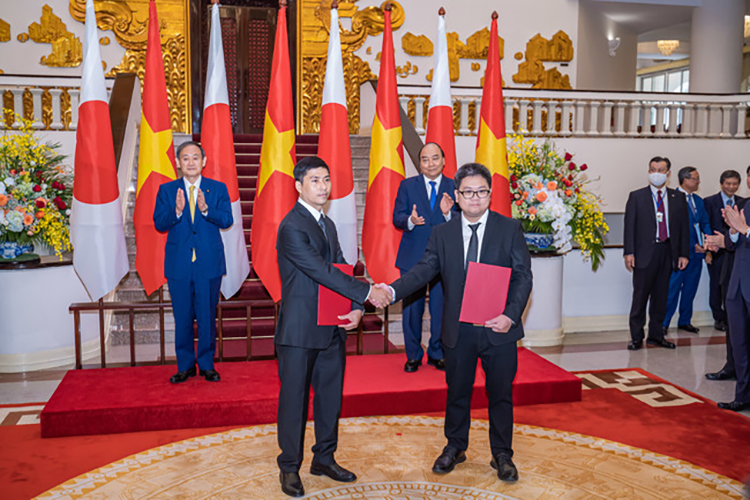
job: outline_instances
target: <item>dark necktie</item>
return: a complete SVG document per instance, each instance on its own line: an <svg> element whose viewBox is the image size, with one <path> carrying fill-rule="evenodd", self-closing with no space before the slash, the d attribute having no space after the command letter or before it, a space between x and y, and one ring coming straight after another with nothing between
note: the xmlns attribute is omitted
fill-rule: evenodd
<svg viewBox="0 0 750 500"><path fill-rule="evenodd" d="M691 192L688 196L689 206L693 214L694 218L697 218L697 211L696 207L694 203L693 195Z"/></svg>
<svg viewBox="0 0 750 500"><path fill-rule="evenodd" d="M321 213L319 218L318 219L318 224L320 227L327 242L328 238L324 220L325 216Z"/></svg>
<svg viewBox="0 0 750 500"><path fill-rule="evenodd" d="M477 230L480 224L479 222L475 224L469 224L469 227L472 231L467 254L465 265L465 270L469 269L468 268L469 262L478 262L478 252L479 248Z"/></svg>
<svg viewBox="0 0 750 500"><path fill-rule="evenodd" d="M431 184L430 199L430 205L431 211L434 210L435 205L437 196L436 187L436 181L429 181L430 186Z"/></svg>
<svg viewBox="0 0 750 500"><path fill-rule="evenodd" d="M666 215L664 208L662 193L661 191L657 191L657 209L658 231L658 237L659 241L663 242L667 240L668 236L667 226ZM661 217L658 217L660 213Z"/></svg>
<svg viewBox="0 0 750 500"><path fill-rule="evenodd" d="M734 207L734 200L731 198L730 197L727 201L726 206L730 208Z"/></svg>

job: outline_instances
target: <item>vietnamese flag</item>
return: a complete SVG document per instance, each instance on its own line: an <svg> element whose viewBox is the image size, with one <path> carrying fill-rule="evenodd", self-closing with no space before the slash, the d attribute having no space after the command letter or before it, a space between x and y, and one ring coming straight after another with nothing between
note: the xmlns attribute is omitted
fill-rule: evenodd
<svg viewBox="0 0 750 500"><path fill-rule="evenodd" d="M294 184L293 169L296 162L294 114L286 15L287 11L286 2L282 0L278 16L269 92L267 102L257 188L254 204L251 234L252 263L253 268L274 301L278 302L281 297L281 282L278 264L276 246L278 228L281 221L292 208L296 202L298 195Z"/></svg>
<svg viewBox="0 0 750 500"><path fill-rule="evenodd" d="M75 153L75 173L73 191L74 197L71 209L70 236L74 249L73 261L75 269L93 302L100 299L116 287L129 269L113 144L111 125L93 0L86 0L85 49L83 63L81 91Z"/></svg>
<svg viewBox="0 0 750 500"><path fill-rule="evenodd" d="M346 105L346 95L340 39L338 8L331 6L331 25L326 71L323 92L318 155L329 167L332 187L326 214L336 224L339 242L345 260L354 266L358 259L357 234L357 213L355 199L348 117Z"/></svg>
<svg viewBox="0 0 750 500"><path fill-rule="evenodd" d="M175 158L159 31L159 25L155 1L151 0L149 4L149 16L147 46L142 97L142 111L136 197L133 219L136 239L136 268L144 286L147 295L151 294L165 283L164 270L165 249L167 234L158 232L154 226L153 217L157 192L160 185L176 179Z"/></svg>
<svg viewBox="0 0 750 500"><path fill-rule="evenodd" d="M402 135L396 77L394 49L392 37L390 3L384 7L384 23L382 51L376 101L376 111L372 129L372 138L370 155L369 176L362 236L362 249L368 272L376 283L390 283L399 278L400 274L395 265L396 257L402 233L392 223L393 209L399 185L405 176Z"/></svg>
<svg viewBox="0 0 750 500"><path fill-rule="evenodd" d="M492 191L490 209L511 218L510 189L504 114L497 20L498 14L493 11L488 54L480 112L480 121L478 129L475 161L487 167L492 175Z"/></svg>
<svg viewBox="0 0 750 500"><path fill-rule="evenodd" d="M429 103L428 118L425 142L439 144L445 155L445 165L443 173L448 177L454 178L457 168L454 133L453 108L451 97L450 75L447 39L445 20L445 10L441 7L439 11L438 27L437 48L433 73L431 95Z"/></svg>
<svg viewBox="0 0 750 500"><path fill-rule="evenodd" d="M206 154L206 165L203 173L206 177L223 182L227 187L230 199L234 224L230 228L221 231L227 271L222 279L221 291L225 298L229 298L239 291L250 270L248 255L244 236L230 111L226 75L222 37L218 3L214 3L212 7L207 76L201 132L201 141Z"/></svg>

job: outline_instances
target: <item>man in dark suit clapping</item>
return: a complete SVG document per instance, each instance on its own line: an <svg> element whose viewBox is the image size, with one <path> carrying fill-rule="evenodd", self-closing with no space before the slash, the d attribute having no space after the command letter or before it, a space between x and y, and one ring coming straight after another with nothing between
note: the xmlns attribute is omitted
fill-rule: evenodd
<svg viewBox="0 0 750 500"><path fill-rule="evenodd" d="M475 378L477 361L481 360L485 372L489 405L491 460L490 465L497 470L497 476L501 481L513 482L518 480L518 472L512 460L513 407L512 384L517 368L517 341L524 337L522 316L532 288L530 257L520 222L489 210L492 178L487 168L480 164L472 163L461 166L455 175L456 197L462 214L433 229L427 248L421 260L407 273L392 284L390 289L396 300L408 296L440 274L444 285L444 301L442 321L442 335L445 352L446 378L448 388L444 431L448 442L433 466L433 472L444 475L466 460L465 451L468 447L472 388ZM478 262L512 269L506 305L503 313L480 326L459 322L468 262Z"/></svg>
<svg viewBox="0 0 750 500"><path fill-rule="evenodd" d="M426 143L419 152L421 174L401 181L394 205L393 218L393 225L403 232L396 260L396 265L403 275L411 269L423 255L433 228L451 219L455 187L453 180L443 175L445 160L442 149L435 143ZM422 324L425 305L426 286L403 299L402 321L405 347L407 358L404 368L405 372L415 372L421 364L424 352L421 344L422 338ZM441 335L443 296L441 279L438 275L429 285L429 307L431 320L430 327L431 334L427 351L429 364L440 370L445 369Z"/></svg>
<svg viewBox="0 0 750 500"><path fill-rule="evenodd" d="M278 440L281 452L277 459L282 491L292 497L304 496L304 489L298 472L302 462L310 387L314 390L313 404L316 442L312 449L314 455L310 470L312 475L325 475L337 481L348 482L356 480L356 475L338 465L334 459L338 435L338 422L341 409L346 347L346 329L356 328L362 318L363 304L368 298L380 302L387 293L345 274L334 267L332 263L345 263L339 243L335 225L322 211L332 189L328 166L319 157L308 157L298 161L293 173L299 200L282 221L278 229L277 247L282 293L275 339L281 385L277 420ZM317 326L318 297L319 284L353 300L352 312L338 318L345 323L341 326Z"/></svg>
<svg viewBox="0 0 750 500"><path fill-rule="evenodd" d="M643 344L647 304L650 300L649 315L648 344L674 349L675 345L664 338L663 323L666 311L670 274L673 269L684 270L688 263L690 237L686 198L684 194L666 187L672 164L668 158L656 156L649 163L649 178L650 186L631 192L626 205L624 227L624 259L627 270L633 273L633 296L630 314L630 325L631 340L628 345L628 350L639 350Z"/></svg>

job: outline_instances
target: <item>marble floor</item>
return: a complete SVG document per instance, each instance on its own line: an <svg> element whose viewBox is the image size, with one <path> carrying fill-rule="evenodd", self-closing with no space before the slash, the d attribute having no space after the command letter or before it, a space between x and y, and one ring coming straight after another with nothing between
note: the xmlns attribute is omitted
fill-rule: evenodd
<svg viewBox="0 0 750 500"><path fill-rule="evenodd" d="M725 353L724 333L705 326L697 335L671 329L667 337L679 346L674 350L650 347L632 353L625 348L630 335L626 331L566 334L563 346L533 348L532 350L554 363L569 371L627 368L638 367L684 388L714 401L733 401L735 381L710 381L705 378L705 373L719 370L724 365ZM17 404L48 401L66 371L73 366L33 372L13 374L0 374L0 404ZM129 346L113 346L108 351L107 358L110 363L126 363L129 359ZM137 345L137 360L158 360L158 345ZM167 354L174 352L174 345L166 345ZM742 413L750 418L750 409Z"/></svg>

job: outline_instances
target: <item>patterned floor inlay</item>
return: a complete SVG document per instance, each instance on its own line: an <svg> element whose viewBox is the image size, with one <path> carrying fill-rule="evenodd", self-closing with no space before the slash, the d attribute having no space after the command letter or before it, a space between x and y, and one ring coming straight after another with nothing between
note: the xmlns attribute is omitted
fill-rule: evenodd
<svg viewBox="0 0 750 500"><path fill-rule="evenodd" d="M338 462L357 473L357 483L343 484L309 474L309 450L301 472L307 498L319 500L368 499L414 500L429 499L465 500L526 499L689 499L742 499L743 486L738 482L676 459L594 437L518 424L514 438L515 458L521 478L517 484L506 484L499 481L489 465L488 422L473 421L468 459L449 474L441 476L431 473L432 463L443 447L442 419L423 417L371 417L341 420L339 449L336 455ZM40 498L72 499L137 498L165 498L262 499L287 498L280 490L276 464L277 446L275 425L244 428L182 441L143 452L73 479L44 494ZM307 451L312 446L313 432L310 424L307 434Z"/></svg>
<svg viewBox="0 0 750 500"><path fill-rule="evenodd" d="M623 370L621 371L613 371L586 373L578 373L577 375L582 381L584 389L593 389L612 388L617 389L653 407L667 407L682 406L694 403L702 403L702 401L693 397L671 384L650 378L639 371L631 370Z"/></svg>

